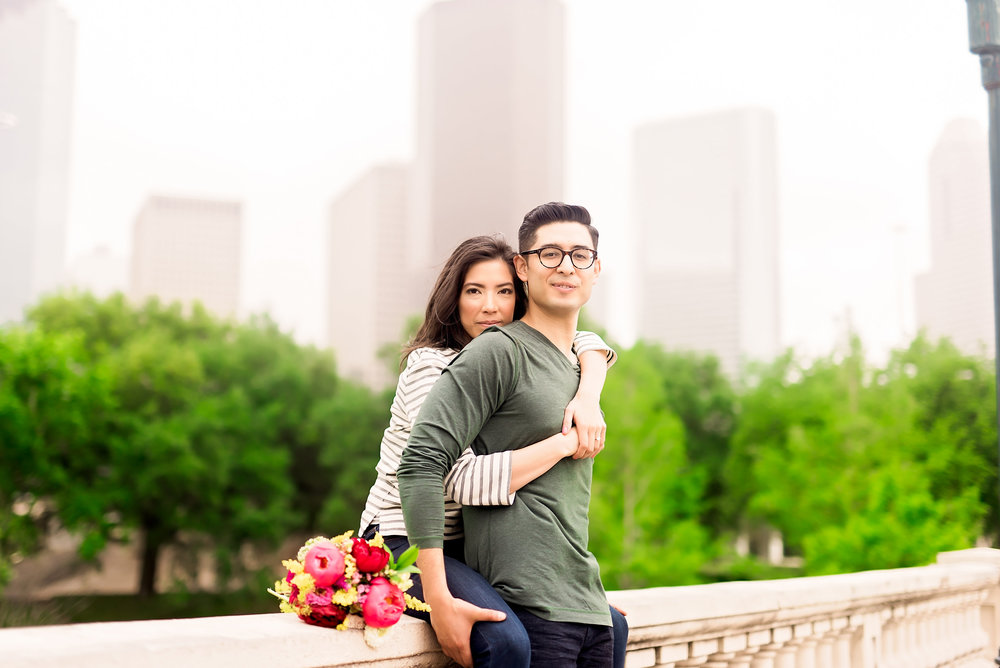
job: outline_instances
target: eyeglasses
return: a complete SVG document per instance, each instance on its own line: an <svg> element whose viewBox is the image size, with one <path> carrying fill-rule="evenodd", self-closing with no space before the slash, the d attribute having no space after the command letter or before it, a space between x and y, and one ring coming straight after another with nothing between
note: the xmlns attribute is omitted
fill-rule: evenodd
<svg viewBox="0 0 1000 668"><path fill-rule="evenodd" d="M590 268L597 257L597 251L585 248L577 248L567 251L555 246L546 246L541 248L522 252L518 254L525 256L532 254L537 254L542 266L548 268L556 268L561 265L565 257L569 254L573 266L581 270Z"/></svg>

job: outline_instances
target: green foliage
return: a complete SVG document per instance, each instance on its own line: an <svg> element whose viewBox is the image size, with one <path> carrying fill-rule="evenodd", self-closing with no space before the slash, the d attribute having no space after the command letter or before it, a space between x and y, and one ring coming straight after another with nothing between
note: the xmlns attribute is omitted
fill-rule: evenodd
<svg viewBox="0 0 1000 668"><path fill-rule="evenodd" d="M374 479L374 470L379 458L379 444L388 419L388 408L391 398L373 393L366 388L346 382L339 393L318 407L322 413L323 441L331 445L322 452L320 463L331 471L328 480L331 489L325 496L321 517L321 526L342 528L336 533L356 526L367 497L369 486Z"/></svg>
<svg viewBox="0 0 1000 668"><path fill-rule="evenodd" d="M158 553L168 544L189 547L191 562L199 549L214 550L223 579L240 572L243 545L272 544L289 533L335 534L354 527L368 492L391 397L337 377L331 353L300 345L264 316L240 323L217 320L199 306L186 311L179 306L70 293L46 298L31 310L27 327L0 328L0 588L9 576L12 562L38 548L47 531L64 526L81 538L81 555L92 559L112 540L142 540L144 560L141 590L152 592ZM938 551L968 547L983 535L996 541L1000 518L997 490L995 379L991 361L962 354L948 342L917 338L880 369L867 365L861 343L807 364L789 351L771 363L751 366L735 391L714 357L672 352L641 342L620 353L602 394L610 441L595 462L590 534L608 588L631 588L788 573L733 554L727 543L737 531L771 527L780 530L790 551L802 555L807 575L929 563Z"/></svg>
<svg viewBox="0 0 1000 668"><path fill-rule="evenodd" d="M603 406L607 417L609 440L606 449L596 458L591 506L591 548L602 564L602 580L610 588L628 588L699 582L698 570L709 554L709 534L698 522L706 476L705 468L692 462L685 447L685 433L681 420L666 408L668 394L654 362L661 351L637 343L630 351L619 351L619 360L608 378L603 395Z"/></svg>
<svg viewBox="0 0 1000 668"><path fill-rule="evenodd" d="M723 472L735 423L735 393L728 379L724 376L717 357L689 352L667 353L657 346L651 346L640 343L633 350L641 352L662 383L664 395L661 409L669 410L681 420L684 428L685 448L692 462L704 471L706 477L699 520L713 531L719 532L726 524L722 502L725 497Z"/></svg>
<svg viewBox="0 0 1000 668"><path fill-rule="evenodd" d="M83 555L96 556L109 539L129 540L137 533L144 543L140 592L152 593L160 550L168 544L214 549L223 579L241 569L240 548L249 543L272 545L289 532L315 530L324 505L353 468L362 449L377 456L374 414L384 421L383 399L339 381L331 354L299 345L267 318L254 318L243 324L219 321L198 305L186 312L178 304L162 305L154 299L133 307L120 294L101 301L90 295L73 293L46 298L29 313L30 329L0 332L0 435L3 441L0 503L3 555L34 549L50 515L81 534ZM359 491L339 495L356 501ZM36 501L48 514L31 511Z"/></svg>
<svg viewBox="0 0 1000 668"><path fill-rule="evenodd" d="M89 368L82 363L86 356L79 335L69 334L46 336L37 331L9 328L0 330L0 497L0 589L10 576L10 560L22 557L36 550L47 528L57 520L73 528L101 527L104 522L100 495L96 491L107 478L107 423L115 405L106 368L98 367Z"/></svg>
<svg viewBox="0 0 1000 668"><path fill-rule="evenodd" d="M938 551L970 547L984 531L987 512L996 512L995 397L992 378L986 361L962 355L946 341L934 346L919 336L906 351L897 351L884 370L867 367L859 340L853 339L847 354L820 359L807 367L797 362L789 352L771 364L755 370L742 401L740 418L726 470L731 503L744 526L771 525L781 530L788 545L804 554L806 574L919 565L931 561Z"/></svg>

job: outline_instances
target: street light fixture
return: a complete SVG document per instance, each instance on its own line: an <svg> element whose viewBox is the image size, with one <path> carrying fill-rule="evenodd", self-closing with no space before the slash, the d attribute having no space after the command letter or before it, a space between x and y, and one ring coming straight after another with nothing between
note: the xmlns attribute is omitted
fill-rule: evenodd
<svg viewBox="0 0 1000 668"><path fill-rule="evenodd" d="M989 144L990 166L994 307L995 327L995 341L994 352L997 389L997 407L998 435L1000 435L1000 12L996 0L967 0L970 51L980 57L982 85L988 93L989 109ZM994 663L1000 666L1000 649ZM998 480L998 493L1000 493L1000 480ZM1000 459L998 459L998 471L1000 471ZM1000 457L1000 446L998 446L998 457Z"/></svg>

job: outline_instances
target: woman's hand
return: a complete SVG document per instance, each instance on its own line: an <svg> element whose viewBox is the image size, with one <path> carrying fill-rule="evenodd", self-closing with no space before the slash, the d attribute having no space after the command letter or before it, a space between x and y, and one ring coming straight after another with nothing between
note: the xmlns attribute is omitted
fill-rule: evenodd
<svg viewBox="0 0 1000 668"><path fill-rule="evenodd" d="M604 448L606 433L606 424L597 399L578 392L565 409L562 433L566 435L575 424L579 442L576 452L572 455L575 460L587 457L594 457Z"/></svg>

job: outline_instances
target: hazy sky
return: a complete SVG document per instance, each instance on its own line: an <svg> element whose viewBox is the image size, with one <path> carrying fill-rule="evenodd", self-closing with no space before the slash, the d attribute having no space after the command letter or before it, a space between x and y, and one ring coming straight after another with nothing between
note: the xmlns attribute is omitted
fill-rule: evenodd
<svg viewBox="0 0 1000 668"><path fill-rule="evenodd" d="M774 109L778 121L782 342L810 353L829 352L843 327L846 310L876 355L912 329L911 274L927 266L927 159L947 121L966 116L987 124L987 96L980 83L978 58L969 53L965 2L958 0L727 0L684 2L678 0L567 0L567 200L587 205L601 231L605 274L600 289L616 290L619 304L628 304L631 130L641 122L751 104ZM68 259L102 244L126 255L134 217L148 193L235 198L245 202L243 302L246 311L269 310L302 341L321 342L323 334L326 210L332 199L374 163L410 160L414 151L416 23L428 0L290 0L283 2L252 0L61 0L78 25L77 79ZM611 331L627 341L633 329L622 311Z"/></svg>

